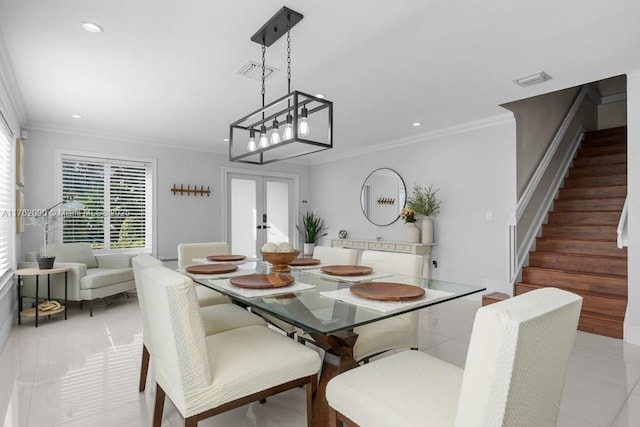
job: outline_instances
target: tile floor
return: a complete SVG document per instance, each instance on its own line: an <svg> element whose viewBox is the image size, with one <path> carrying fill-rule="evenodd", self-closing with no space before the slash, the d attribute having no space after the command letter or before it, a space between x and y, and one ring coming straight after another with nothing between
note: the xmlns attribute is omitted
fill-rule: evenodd
<svg viewBox="0 0 640 427"><path fill-rule="evenodd" d="M146 393L137 393L142 338L137 299L113 298L108 307L97 307L93 318L79 308L70 308L69 320L55 319L44 320L36 330L30 320L13 328L10 338L0 356L0 418L6 427L79 426L108 426L131 427L151 425L154 395L152 374ZM640 346L628 345L619 340L578 332L568 370L558 425L563 427L640 426ZM421 311L420 323L421 350L460 366L464 365L474 314L480 302L468 300L459 300ZM201 422L199 426L250 427L296 427L305 425L303 389L296 389L271 398L263 405L255 403ZM182 419L171 404L167 401L163 426L181 426Z"/></svg>

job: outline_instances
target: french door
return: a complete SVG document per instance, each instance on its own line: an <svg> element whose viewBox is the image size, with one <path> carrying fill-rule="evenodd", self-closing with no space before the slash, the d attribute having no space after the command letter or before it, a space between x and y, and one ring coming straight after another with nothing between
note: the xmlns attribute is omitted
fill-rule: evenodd
<svg viewBox="0 0 640 427"><path fill-rule="evenodd" d="M294 179L290 177L257 175L231 172L226 174L227 196L227 238L232 252L249 256L257 256L260 252L261 247L267 242L289 242L295 245L294 238Z"/></svg>

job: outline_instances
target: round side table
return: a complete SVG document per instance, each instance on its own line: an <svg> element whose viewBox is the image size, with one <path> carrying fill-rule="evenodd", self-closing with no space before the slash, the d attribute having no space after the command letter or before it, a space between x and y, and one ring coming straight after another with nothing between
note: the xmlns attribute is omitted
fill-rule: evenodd
<svg viewBox="0 0 640 427"><path fill-rule="evenodd" d="M64 318L67 319L67 297L68 279L67 274L71 267L55 267L50 269L26 268L17 270L13 273L18 277L18 301L19 305L18 316L18 324L21 324L21 316L35 317L35 327L38 327L39 316L48 316L64 312ZM40 299L39 294L39 277L42 275L47 275L47 299L50 300L51 290L51 283L50 279L52 274L60 274L65 273L65 292L64 305L53 310L44 311L38 308L38 304ZM29 308L23 310L21 286L25 276L35 276L36 280L36 284L35 307Z"/></svg>

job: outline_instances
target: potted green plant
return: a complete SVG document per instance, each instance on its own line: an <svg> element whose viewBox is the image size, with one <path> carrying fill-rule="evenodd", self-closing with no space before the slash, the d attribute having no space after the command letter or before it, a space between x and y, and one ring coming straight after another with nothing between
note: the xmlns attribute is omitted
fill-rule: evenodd
<svg viewBox="0 0 640 427"><path fill-rule="evenodd" d="M312 212L306 212L302 217L302 228L298 224L296 227L303 237L304 241L304 248L303 253L306 255L312 255L314 247L319 238L327 235L325 231L326 227L323 219Z"/></svg>
<svg viewBox="0 0 640 427"><path fill-rule="evenodd" d="M432 217L435 217L439 213L441 202L437 200L436 193L440 190L438 189L434 190L432 184L427 188L420 185L414 185L411 196L407 199L406 206L414 211L418 214L423 216L422 225L422 243L433 243L433 222Z"/></svg>

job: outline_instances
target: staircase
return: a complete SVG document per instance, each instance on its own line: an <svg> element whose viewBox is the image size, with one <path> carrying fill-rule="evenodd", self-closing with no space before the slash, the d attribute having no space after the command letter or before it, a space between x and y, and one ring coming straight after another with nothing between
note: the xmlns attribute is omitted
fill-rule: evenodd
<svg viewBox="0 0 640 427"><path fill-rule="evenodd" d="M522 270L522 281L514 286L516 295L541 287L552 286L574 292L584 297L578 330L618 338L623 337L623 325L627 301L627 248L618 249L616 245L618 223L627 193L626 126L587 133L552 210L548 214L548 223L542 226L542 236L536 239L536 250L529 253L529 265Z"/></svg>

